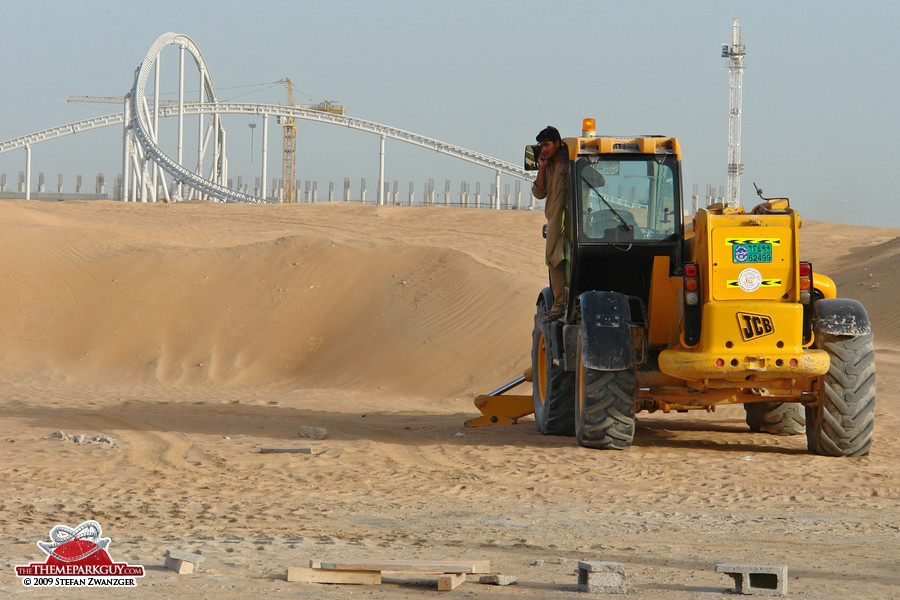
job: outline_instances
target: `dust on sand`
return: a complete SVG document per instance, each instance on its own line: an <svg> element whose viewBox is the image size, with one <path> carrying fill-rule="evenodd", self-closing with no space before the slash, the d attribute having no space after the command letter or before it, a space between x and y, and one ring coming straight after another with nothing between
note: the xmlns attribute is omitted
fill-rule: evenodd
<svg viewBox="0 0 900 600"><path fill-rule="evenodd" d="M517 576L520 583L507 589L468 583L453 593L486 598L575 598L576 560L608 560L627 564L629 591L643 598L725 598L734 584L712 568L716 562L788 564L790 595L803 598L890 598L900 593L900 437L900 320L894 307L900 286L900 230L806 222L801 232L802 254L835 279L841 294L863 300L874 323L878 374L875 443L870 457L850 460L810 456L804 438L749 433L740 406L705 414L639 415L636 443L627 453L580 449L571 438L539 436L530 417L511 427L465 429L463 421L477 415L471 399L509 380L527 368L535 297L546 280L540 239L541 213L363 206L346 204L265 206L185 204L49 203L2 201L0 208L0 474L1 586L4 596L41 597L45 591L24 589L12 566L45 559L36 545L54 525L100 521L114 560L145 565L148 574L138 582L141 598L344 598L351 594L384 598L417 598L437 592L415 580L366 588L285 582L287 566L305 566L310 558L489 559L495 571ZM202 553L206 559L199 571L182 577L161 568L168 548ZM320 446L321 454L259 454L261 446ZM50 437L57 431L116 439L117 446ZM325 440L298 439L301 424L328 429ZM92 589L67 589L66 598L95 597Z"/></svg>

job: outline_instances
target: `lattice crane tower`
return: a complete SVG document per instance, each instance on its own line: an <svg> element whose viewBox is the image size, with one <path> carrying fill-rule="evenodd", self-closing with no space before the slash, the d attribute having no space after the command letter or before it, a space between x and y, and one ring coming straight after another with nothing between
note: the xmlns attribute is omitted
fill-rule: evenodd
<svg viewBox="0 0 900 600"><path fill-rule="evenodd" d="M296 173L296 142L297 128L293 117L283 117L283 163L282 182L283 196L282 201L286 203L292 203L296 201L296 191L295 187ZM293 88L291 80L288 78L283 79L287 92L287 106L294 106ZM265 188L265 181L263 185Z"/></svg>
<svg viewBox="0 0 900 600"><path fill-rule="evenodd" d="M730 60L728 65L730 84L729 107L728 171L725 205L729 207L737 207L740 203L740 184L743 171L743 164L741 160L741 118L743 59L746 53L744 45L742 41L739 22L735 19L732 26L732 45L722 44L722 57Z"/></svg>

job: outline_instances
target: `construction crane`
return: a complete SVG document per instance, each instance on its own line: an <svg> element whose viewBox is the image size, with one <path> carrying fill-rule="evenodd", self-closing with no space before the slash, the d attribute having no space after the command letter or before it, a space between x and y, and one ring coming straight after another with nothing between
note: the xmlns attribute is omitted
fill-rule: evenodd
<svg viewBox="0 0 900 600"><path fill-rule="evenodd" d="M297 130L294 117L284 117L282 122L283 128L283 163L282 180L283 202L288 203L296 202L296 136ZM313 105L302 105L298 107L308 109L343 115L345 111L343 106L335 102L327 100ZM294 108L293 85L289 78L284 78L283 82L287 92L286 105Z"/></svg>
<svg viewBox="0 0 900 600"><path fill-rule="evenodd" d="M283 202L288 203L292 203L296 201L295 195L296 167L296 130L295 119L289 116L284 118L283 125L283 165L282 178ZM292 81L288 78L284 78L284 82L287 92L287 106L294 107L293 89Z"/></svg>

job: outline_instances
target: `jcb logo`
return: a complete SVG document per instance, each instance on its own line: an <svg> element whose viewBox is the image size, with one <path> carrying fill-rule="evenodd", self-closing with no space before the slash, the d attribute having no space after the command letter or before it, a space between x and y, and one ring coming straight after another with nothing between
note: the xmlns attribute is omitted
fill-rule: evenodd
<svg viewBox="0 0 900 600"><path fill-rule="evenodd" d="M766 315L746 313L739 312L737 316L743 340L747 341L768 335L773 334L775 330L772 318Z"/></svg>

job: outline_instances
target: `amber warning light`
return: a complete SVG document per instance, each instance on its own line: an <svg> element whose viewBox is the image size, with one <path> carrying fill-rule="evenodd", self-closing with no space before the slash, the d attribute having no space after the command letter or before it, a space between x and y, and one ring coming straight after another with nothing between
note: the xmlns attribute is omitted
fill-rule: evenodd
<svg viewBox="0 0 900 600"><path fill-rule="evenodd" d="M582 137L596 137L596 128L595 119L590 118L583 119L582 133Z"/></svg>

